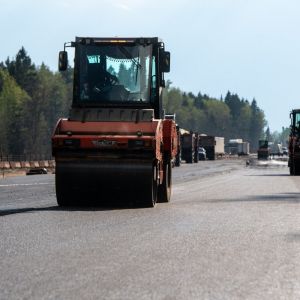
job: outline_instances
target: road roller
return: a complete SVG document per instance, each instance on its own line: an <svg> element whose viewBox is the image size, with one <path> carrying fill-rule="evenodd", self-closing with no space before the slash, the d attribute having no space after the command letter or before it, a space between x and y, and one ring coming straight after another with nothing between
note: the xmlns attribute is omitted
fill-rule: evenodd
<svg viewBox="0 0 300 300"><path fill-rule="evenodd" d="M76 37L74 42L64 43L64 50L59 52L59 70L63 73L68 67L68 48L74 48L73 55L74 61L73 96L72 103L68 117L59 119L52 135L52 151L56 161L55 174L55 179L57 202L59 206L68 206L92 200L99 201L108 201L117 199L123 201L129 201L137 206L146 207L154 207L157 202L169 202L171 197L172 177L172 161L175 157L177 152L177 137L175 120L165 119L162 104L162 93L165 86L164 72L170 72L170 52L165 51L163 40L156 37L146 38L114 38Z"/></svg>
<svg viewBox="0 0 300 300"><path fill-rule="evenodd" d="M296 175L300 175L300 109L293 109L290 114L291 124L290 128L290 132L288 146L288 152L289 157L288 160L288 166L290 171L290 175L294 176Z"/></svg>

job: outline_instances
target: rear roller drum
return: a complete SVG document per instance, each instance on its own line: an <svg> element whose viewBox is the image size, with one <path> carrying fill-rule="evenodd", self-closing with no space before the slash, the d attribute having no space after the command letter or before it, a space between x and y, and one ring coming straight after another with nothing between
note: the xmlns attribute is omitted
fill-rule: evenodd
<svg viewBox="0 0 300 300"><path fill-rule="evenodd" d="M170 202L171 193L172 181L172 172L171 161L168 161L164 166L164 175L162 184L158 186L158 202L162 203L166 202Z"/></svg>
<svg viewBox="0 0 300 300"><path fill-rule="evenodd" d="M299 162L296 164L294 164L294 175L299 176L300 174L300 166Z"/></svg>
<svg viewBox="0 0 300 300"><path fill-rule="evenodd" d="M153 165L151 173L149 173L147 177L144 181L145 185L139 187L139 193L137 193L136 206L139 207L154 207L157 201L158 185L158 176L157 167Z"/></svg>
<svg viewBox="0 0 300 300"><path fill-rule="evenodd" d="M289 167L290 173L290 175L294 176L295 174L294 162L291 162Z"/></svg>
<svg viewBox="0 0 300 300"><path fill-rule="evenodd" d="M290 175L296 176L300 175L300 166L299 162L297 163L294 161L292 161L290 165Z"/></svg>

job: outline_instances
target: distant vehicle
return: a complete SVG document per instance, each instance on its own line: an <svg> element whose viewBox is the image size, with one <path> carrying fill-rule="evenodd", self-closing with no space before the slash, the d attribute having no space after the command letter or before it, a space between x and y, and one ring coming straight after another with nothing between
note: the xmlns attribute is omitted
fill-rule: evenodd
<svg viewBox="0 0 300 300"><path fill-rule="evenodd" d="M47 174L48 172L46 168L32 168L25 174L28 175L34 175L43 174Z"/></svg>
<svg viewBox="0 0 300 300"><path fill-rule="evenodd" d="M249 142L241 142L243 143L239 143L237 148L238 150L238 155L241 156L245 155L249 155L250 151L249 148L250 150L250 146Z"/></svg>
<svg viewBox="0 0 300 300"><path fill-rule="evenodd" d="M268 141L266 140L259 140L259 147L257 151L257 157L259 160L262 159L269 159L270 154L270 150Z"/></svg>
<svg viewBox="0 0 300 300"><path fill-rule="evenodd" d="M212 160L213 160L220 156L223 156L225 152L224 141L224 137L221 137L209 136L201 134L199 137L199 146L205 148L206 152L207 159Z"/></svg>
<svg viewBox="0 0 300 300"><path fill-rule="evenodd" d="M243 139L230 139L226 145L226 152L231 155L238 155L240 151L241 152L242 152L242 148L241 150L240 148L243 142Z"/></svg>
<svg viewBox="0 0 300 300"><path fill-rule="evenodd" d="M290 171L290 175L296 176L295 175L299 176L300 174L300 146L299 148L300 140L300 109L293 109L290 114L291 124L290 129L289 142L288 149L289 149L288 153L289 155L288 164Z"/></svg>
<svg viewBox="0 0 300 300"><path fill-rule="evenodd" d="M199 159L200 160L206 160L206 151L203 147L199 147L198 151Z"/></svg>
<svg viewBox="0 0 300 300"><path fill-rule="evenodd" d="M180 143L181 147L180 151L181 155L181 159L185 161L187 163L198 163L198 154L197 152L199 144L199 137L198 133L197 133L180 128L179 130L180 132Z"/></svg>
<svg viewBox="0 0 300 300"><path fill-rule="evenodd" d="M268 143L270 151L270 155L275 156L275 155L277 156L281 156L283 155L282 146L283 145L276 143L270 142Z"/></svg>
<svg viewBox="0 0 300 300"><path fill-rule="evenodd" d="M282 147L283 156L284 155L288 155L288 148L286 147Z"/></svg>
<svg viewBox="0 0 300 300"><path fill-rule="evenodd" d="M231 155L239 155L237 156L249 155L250 153L250 146L249 142L243 141L243 139L230 139L226 145L225 148L227 153Z"/></svg>

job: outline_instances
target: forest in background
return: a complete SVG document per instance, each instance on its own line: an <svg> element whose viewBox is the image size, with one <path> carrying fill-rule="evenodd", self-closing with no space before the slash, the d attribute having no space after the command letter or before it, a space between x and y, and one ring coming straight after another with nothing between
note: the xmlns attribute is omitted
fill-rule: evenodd
<svg viewBox="0 0 300 300"><path fill-rule="evenodd" d="M32 61L23 46L13 59L8 58L5 62L0 62L0 155L51 156L51 136L58 118L67 116L72 100L72 84L73 70L69 67L67 71L61 73L52 71L44 64L36 66ZM176 114L176 121L181 128L205 134L225 137L225 140L239 138L249 142L254 151L260 138L267 138L271 141L284 143L288 136L288 128L283 128L281 133L276 132L271 133L267 125L264 112L259 107L255 98L250 101L230 92L220 99L214 98L200 92L196 95L190 92L185 92L175 87L174 88L169 80L164 91L163 106L167 114Z"/></svg>

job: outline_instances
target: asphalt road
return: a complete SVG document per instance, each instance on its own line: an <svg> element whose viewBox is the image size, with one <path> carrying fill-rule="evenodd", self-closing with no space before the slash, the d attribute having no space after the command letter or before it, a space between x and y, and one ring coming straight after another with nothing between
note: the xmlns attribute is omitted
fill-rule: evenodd
<svg viewBox="0 0 300 300"><path fill-rule="evenodd" d="M300 299L300 176L289 176L285 161L245 167L245 161L235 160L207 161L174 169L172 203L158 204L152 209L134 209L126 207L78 207L64 210L57 207L54 189L54 175L23 176L0 179L0 299L217 299Z"/></svg>

